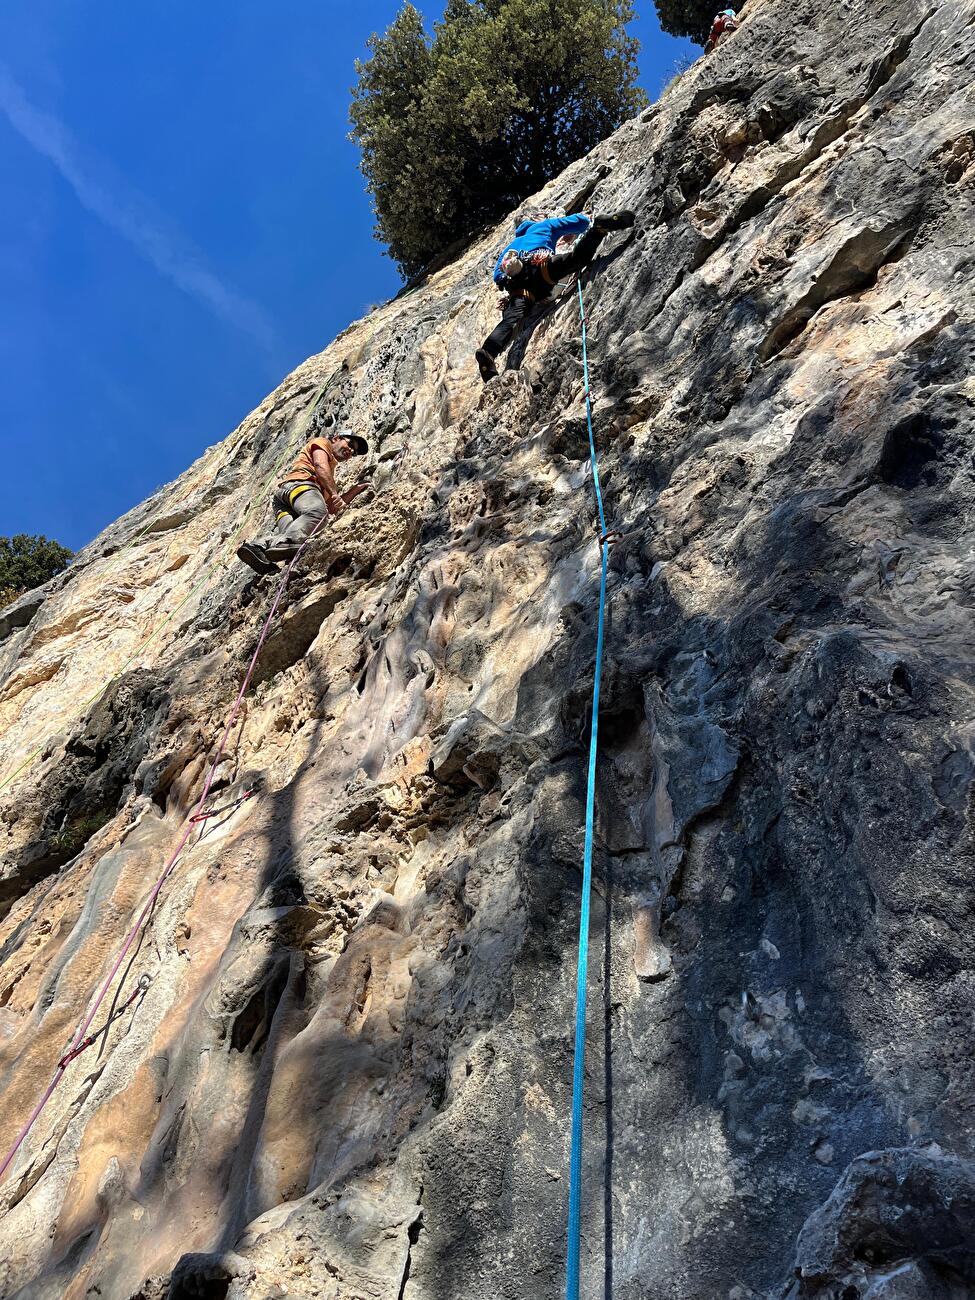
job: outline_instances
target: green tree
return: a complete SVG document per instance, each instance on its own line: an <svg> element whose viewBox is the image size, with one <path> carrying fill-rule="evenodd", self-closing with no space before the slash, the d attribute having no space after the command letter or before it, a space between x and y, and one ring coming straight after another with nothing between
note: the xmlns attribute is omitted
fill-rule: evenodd
<svg viewBox="0 0 975 1300"><path fill-rule="evenodd" d="M723 9L731 7L738 9L741 5L733 0L655 0L660 24L663 30L675 36L686 36L700 44L704 44L710 32L714 16Z"/></svg>
<svg viewBox="0 0 975 1300"><path fill-rule="evenodd" d="M376 233L407 278L417 273L441 251L512 209L646 104L644 93L635 83L638 42L625 33L633 14L632 0L448 0L443 16L428 37L417 9L407 2L384 36L373 36L368 43L371 58L355 63L359 81L352 91L351 136L361 148L361 164L377 217Z"/></svg>
<svg viewBox="0 0 975 1300"><path fill-rule="evenodd" d="M42 584L64 569L73 557L73 552L46 537L18 534L11 537L0 537L0 609L22 594Z"/></svg>

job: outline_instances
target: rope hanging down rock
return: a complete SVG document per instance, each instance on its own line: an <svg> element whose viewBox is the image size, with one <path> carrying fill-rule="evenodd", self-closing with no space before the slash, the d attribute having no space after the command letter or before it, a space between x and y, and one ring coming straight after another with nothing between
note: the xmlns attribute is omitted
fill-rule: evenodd
<svg viewBox="0 0 975 1300"><path fill-rule="evenodd" d="M593 429L590 379L587 343L587 326L581 279L577 278L578 299L581 325L584 392L592 478L598 512L600 535L601 567L586 802L585 834L577 969L570 1160L570 1174L567 1243L566 1300L578 1300L580 1287L581 1201L585 1034L595 801L595 784L598 743L598 718L607 596L608 552L615 535L607 530Z"/></svg>
<svg viewBox="0 0 975 1300"><path fill-rule="evenodd" d="M58 1062L52 1079L0 1166L1 1180L62 1079L71 1061L84 1050L87 1033L136 939L150 916L162 888L175 867L197 825L205 820L204 809L230 734L236 720L293 568L306 548L327 520L325 515L302 543L282 574L237 696L228 716L214 756L209 766L201 794L186 819L185 827L177 845L151 890L137 919L125 936L123 944L86 1017L78 1029L70 1045ZM315 399L313 411L326 390L327 384Z"/></svg>

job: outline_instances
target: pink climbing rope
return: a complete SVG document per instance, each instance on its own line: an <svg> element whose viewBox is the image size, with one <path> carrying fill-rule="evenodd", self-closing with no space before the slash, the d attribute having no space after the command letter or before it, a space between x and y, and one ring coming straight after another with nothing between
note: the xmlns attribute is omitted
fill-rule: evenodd
<svg viewBox="0 0 975 1300"><path fill-rule="evenodd" d="M208 797L231 731L236 720L254 672L260 652L266 640L292 571L300 556L329 517L325 515L302 543L284 570L239 691L229 714L214 757L207 772L202 792L187 820L186 826L176 847L155 883L136 921L126 935L123 945L99 991L87 1016L77 1031L68 1049L60 1058L52 1079L0 1166L1 1180L66 1072L68 1065L83 1049L81 1045L117 974L150 913L166 881L173 870L197 824Z"/></svg>

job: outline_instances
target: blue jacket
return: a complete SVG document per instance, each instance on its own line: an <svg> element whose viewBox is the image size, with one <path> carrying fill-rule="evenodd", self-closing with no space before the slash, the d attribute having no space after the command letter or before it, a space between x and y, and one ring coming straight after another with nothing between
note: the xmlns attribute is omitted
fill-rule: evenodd
<svg viewBox="0 0 975 1300"><path fill-rule="evenodd" d="M582 235L588 230L591 224L590 218L584 214L576 214L568 216L552 218L538 222L524 221L516 227L516 238L503 249L496 264L493 277L496 284L503 288L506 281L500 270L501 260L509 250L515 250L520 255L540 250L555 251L559 239L567 235Z"/></svg>

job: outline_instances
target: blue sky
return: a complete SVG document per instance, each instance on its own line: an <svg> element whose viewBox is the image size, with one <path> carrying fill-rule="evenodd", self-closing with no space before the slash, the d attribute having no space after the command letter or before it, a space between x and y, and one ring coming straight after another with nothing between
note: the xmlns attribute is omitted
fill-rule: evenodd
<svg viewBox="0 0 975 1300"><path fill-rule="evenodd" d="M346 122L354 62L370 33L387 28L400 0L363 0L351 6L328 0L125 0L7 0L0 12L0 284L0 374L5 472L0 478L0 534L42 533L76 549L229 433L285 374L400 285L394 266L371 237L372 219ZM651 0L645 0L632 30L641 40L641 82L655 98L678 58L696 47L660 33ZM442 1L415 0L427 19L440 16Z"/></svg>

